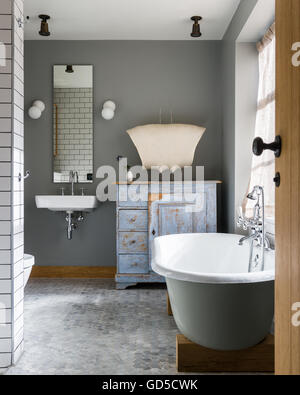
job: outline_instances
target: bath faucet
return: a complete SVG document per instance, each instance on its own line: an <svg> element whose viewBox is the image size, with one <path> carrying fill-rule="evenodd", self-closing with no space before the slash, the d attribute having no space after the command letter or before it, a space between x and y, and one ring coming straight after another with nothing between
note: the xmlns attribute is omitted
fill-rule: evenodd
<svg viewBox="0 0 300 395"><path fill-rule="evenodd" d="M265 249L270 250L270 243L268 239L265 234L265 229L264 222L265 224L264 201L264 191L263 187L259 186L255 186L251 193L249 193L247 197L248 199L256 201L253 211L253 217L249 218L246 218L243 213L241 207L237 223L237 226L250 231L250 235L244 237L240 239L239 244L241 247L247 239L251 242L250 258L249 267L249 271L251 271L251 267L253 263L253 252L254 242L257 242L256 246L261 248L261 269L264 270L264 253ZM255 268L257 267L258 263L256 254L255 261Z"/></svg>
<svg viewBox="0 0 300 395"><path fill-rule="evenodd" d="M245 241L250 240L257 240L258 242L258 238L256 232L248 236L246 236L240 239L239 244L241 246L243 245Z"/></svg>
<svg viewBox="0 0 300 395"><path fill-rule="evenodd" d="M69 180L71 184L71 193L73 197L74 194L74 183L78 183L78 172L76 171L71 170L69 173Z"/></svg>
<svg viewBox="0 0 300 395"><path fill-rule="evenodd" d="M242 238L239 242L241 246L247 240L256 240L259 245L263 245L267 248L270 248L269 241L265 235L264 226L264 189L260 186L256 186L250 194L246 197L251 200L257 200L253 210L253 217L247 218L243 215L241 207L240 210L240 214L237 222L237 226L241 227L245 230L250 230L250 235Z"/></svg>

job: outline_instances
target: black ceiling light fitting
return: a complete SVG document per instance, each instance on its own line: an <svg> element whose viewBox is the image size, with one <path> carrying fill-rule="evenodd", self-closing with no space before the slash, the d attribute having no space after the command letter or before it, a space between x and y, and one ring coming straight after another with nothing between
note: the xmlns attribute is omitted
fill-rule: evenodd
<svg viewBox="0 0 300 395"><path fill-rule="evenodd" d="M67 65L66 68L65 72L68 73L73 73L74 72L73 67L72 65Z"/></svg>
<svg viewBox="0 0 300 395"><path fill-rule="evenodd" d="M47 20L50 19L50 16L43 14L39 15L39 18L42 19L39 34L43 36L50 36L49 27L48 29L48 24Z"/></svg>
<svg viewBox="0 0 300 395"><path fill-rule="evenodd" d="M202 36L202 34L200 30L200 26L199 21L203 20L201 16L194 16L190 18L192 19L190 20L194 21L193 27L191 35L191 37L196 38L198 38Z"/></svg>

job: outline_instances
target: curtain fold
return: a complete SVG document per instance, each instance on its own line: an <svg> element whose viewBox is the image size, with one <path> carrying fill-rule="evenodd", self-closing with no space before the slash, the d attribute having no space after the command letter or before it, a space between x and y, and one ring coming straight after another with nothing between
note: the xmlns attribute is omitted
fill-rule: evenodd
<svg viewBox="0 0 300 395"><path fill-rule="evenodd" d="M264 36L257 44L257 48L259 52L262 52L275 38L275 22L274 22L267 31Z"/></svg>
<svg viewBox="0 0 300 395"><path fill-rule="evenodd" d="M255 137L261 137L267 143L273 142L275 138L275 47L275 22L268 30L265 36L257 44L257 48L259 52L259 82L258 99L255 132ZM265 211L267 217L274 217L275 213L275 186L273 180L275 173L275 159L273 151L264 151L263 155L259 157L253 155L252 161L251 176L248 190L246 196L252 190L254 186L259 185L263 186L265 191ZM245 197L243 207L247 216L251 216L254 203Z"/></svg>

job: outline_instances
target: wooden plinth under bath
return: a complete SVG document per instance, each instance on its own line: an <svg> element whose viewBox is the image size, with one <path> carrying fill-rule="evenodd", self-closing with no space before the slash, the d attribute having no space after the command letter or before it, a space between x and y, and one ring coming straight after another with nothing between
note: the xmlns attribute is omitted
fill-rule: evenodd
<svg viewBox="0 0 300 395"><path fill-rule="evenodd" d="M178 334L176 337L176 365L178 372L202 373L215 372L254 372L267 373L274 372L274 336L270 335L261 343L254 347L245 350L233 351L217 351L206 348L189 341L184 335Z"/></svg>
<svg viewBox="0 0 300 395"><path fill-rule="evenodd" d="M172 309L168 293L167 291L167 313L169 316L173 316Z"/></svg>

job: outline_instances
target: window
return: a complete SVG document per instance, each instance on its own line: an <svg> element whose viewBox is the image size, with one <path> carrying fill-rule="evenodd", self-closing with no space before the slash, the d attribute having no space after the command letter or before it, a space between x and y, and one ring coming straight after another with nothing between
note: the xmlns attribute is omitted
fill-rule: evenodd
<svg viewBox="0 0 300 395"><path fill-rule="evenodd" d="M259 80L258 101L256 121L255 132L255 137L260 137L267 143L273 142L275 138L275 48L275 24L273 24L263 38L257 45L259 53ZM275 186L273 180L275 173L275 159L273 151L264 151L263 155L258 157L253 155L252 162L251 176L249 186L249 192L254 186L259 185L263 186L265 191L265 211L266 217L274 218L275 212ZM245 198L243 206L244 206L246 216L252 216L253 203L249 199Z"/></svg>

